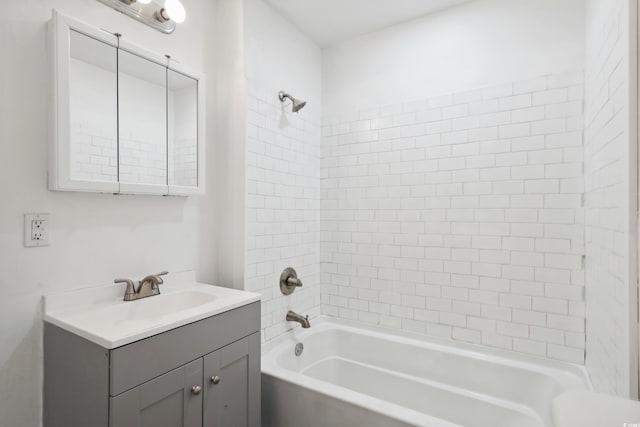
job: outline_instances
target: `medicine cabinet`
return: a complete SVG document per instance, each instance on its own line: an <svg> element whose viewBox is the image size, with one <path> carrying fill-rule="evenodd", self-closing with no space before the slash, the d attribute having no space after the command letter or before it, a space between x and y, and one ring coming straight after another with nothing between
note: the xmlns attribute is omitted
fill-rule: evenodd
<svg viewBox="0 0 640 427"><path fill-rule="evenodd" d="M187 195L204 193L205 147L205 92L203 75L170 58L147 50L131 43L125 38L85 24L54 11L50 27L49 48L53 74L52 142L50 148L49 185L50 190L132 194Z"/></svg>

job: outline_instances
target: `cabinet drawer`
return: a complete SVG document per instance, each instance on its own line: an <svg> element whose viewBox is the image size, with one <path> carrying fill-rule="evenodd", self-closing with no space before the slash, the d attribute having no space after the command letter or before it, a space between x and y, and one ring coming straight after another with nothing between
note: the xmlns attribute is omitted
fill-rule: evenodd
<svg viewBox="0 0 640 427"><path fill-rule="evenodd" d="M138 341L115 349L110 352L110 396L116 396L122 393L200 357L205 354L210 353L244 337L248 336L260 330L260 303L256 302L245 306Z"/></svg>

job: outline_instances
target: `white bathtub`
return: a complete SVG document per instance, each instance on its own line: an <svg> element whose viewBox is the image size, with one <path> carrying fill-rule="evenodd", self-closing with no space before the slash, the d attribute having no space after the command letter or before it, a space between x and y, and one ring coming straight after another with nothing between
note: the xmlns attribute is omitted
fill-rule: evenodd
<svg viewBox="0 0 640 427"><path fill-rule="evenodd" d="M313 320L311 329L299 328L266 344L263 348L262 371L263 427L384 427L417 426L440 427L464 426L485 427L551 427L551 400L568 389L592 389L584 367L444 340L428 340L328 318ZM304 343L304 351L298 358L294 353L295 344Z"/></svg>

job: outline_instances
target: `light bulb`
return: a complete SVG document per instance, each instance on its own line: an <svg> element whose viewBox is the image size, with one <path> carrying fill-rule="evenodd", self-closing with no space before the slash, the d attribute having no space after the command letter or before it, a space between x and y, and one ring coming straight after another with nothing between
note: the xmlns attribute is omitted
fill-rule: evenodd
<svg viewBox="0 0 640 427"><path fill-rule="evenodd" d="M181 0L165 0L164 9L168 17L172 20L177 23L181 23L185 21L186 16L186 12L184 7L180 1Z"/></svg>

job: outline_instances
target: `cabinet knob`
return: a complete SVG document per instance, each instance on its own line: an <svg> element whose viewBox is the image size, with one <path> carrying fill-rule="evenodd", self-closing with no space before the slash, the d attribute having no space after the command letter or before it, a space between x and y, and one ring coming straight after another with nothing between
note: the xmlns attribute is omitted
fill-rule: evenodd
<svg viewBox="0 0 640 427"><path fill-rule="evenodd" d="M193 395L199 395L201 393L202 389L202 387L198 385L197 386L193 386L191 390Z"/></svg>
<svg viewBox="0 0 640 427"><path fill-rule="evenodd" d="M220 377L216 375L217 376L212 376L211 378L211 382L214 384L219 384L220 382Z"/></svg>

